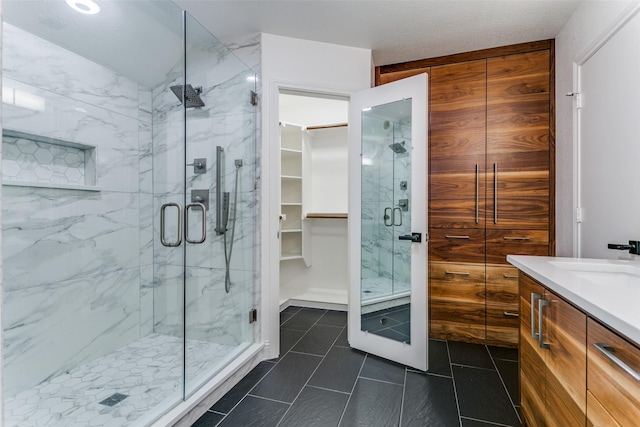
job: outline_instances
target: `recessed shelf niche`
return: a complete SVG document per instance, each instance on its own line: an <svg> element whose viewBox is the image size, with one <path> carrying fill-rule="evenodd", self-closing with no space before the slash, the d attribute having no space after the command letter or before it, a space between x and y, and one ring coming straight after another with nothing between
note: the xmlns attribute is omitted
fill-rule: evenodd
<svg viewBox="0 0 640 427"><path fill-rule="evenodd" d="M88 145L17 131L4 129L2 135L2 183L5 185L99 191L97 184L97 151L95 146Z"/></svg>

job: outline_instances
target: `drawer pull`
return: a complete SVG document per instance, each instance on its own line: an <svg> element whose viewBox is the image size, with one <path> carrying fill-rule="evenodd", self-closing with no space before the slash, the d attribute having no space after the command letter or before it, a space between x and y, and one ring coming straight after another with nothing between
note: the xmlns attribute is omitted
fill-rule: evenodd
<svg viewBox="0 0 640 427"><path fill-rule="evenodd" d="M450 239L470 239L470 236L458 235L445 235L445 238Z"/></svg>
<svg viewBox="0 0 640 427"><path fill-rule="evenodd" d="M506 240L527 241L532 239L529 237L518 237L504 236L503 239Z"/></svg>
<svg viewBox="0 0 640 427"><path fill-rule="evenodd" d="M445 274L458 275L462 275L469 276L470 274L469 272L451 271L445 270Z"/></svg>
<svg viewBox="0 0 640 427"><path fill-rule="evenodd" d="M519 313L511 312L504 311L503 314L506 317L512 317L517 318L519 317Z"/></svg>
<svg viewBox="0 0 640 427"><path fill-rule="evenodd" d="M603 343L594 343L594 346L600 351L614 363L626 372L631 376L637 381L640 381L640 374L633 369L615 355L613 347Z"/></svg>
<svg viewBox="0 0 640 427"><path fill-rule="evenodd" d="M518 279L518 275L507 274L503 274L503 277L507 279Z"/></svg>

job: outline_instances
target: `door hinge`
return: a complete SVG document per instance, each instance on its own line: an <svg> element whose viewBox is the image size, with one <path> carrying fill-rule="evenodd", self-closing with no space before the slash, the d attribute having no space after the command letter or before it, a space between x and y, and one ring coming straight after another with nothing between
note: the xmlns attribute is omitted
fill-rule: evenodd
<svg viewBox="0 0 640 427"><path fill-rule="evenodd" d="M259 99L258 95L255 91L251 91L251 103L253 106L257 106L258 104L258 99Z"/></svg>
<svg viewBox="0 0 640 427"><path fill-rule="evenodd" d="M258 309L254 308L250 310L249 315L249 322L250 324L256 322L257 320L257 310Z"/></svg>
<svg viewBox="0 0 640 427"><path fill-rule="evenodd" d="M581 223L582 221L582 208L578 207L577 209L576 207L576 221L577 223Z"/></svg>

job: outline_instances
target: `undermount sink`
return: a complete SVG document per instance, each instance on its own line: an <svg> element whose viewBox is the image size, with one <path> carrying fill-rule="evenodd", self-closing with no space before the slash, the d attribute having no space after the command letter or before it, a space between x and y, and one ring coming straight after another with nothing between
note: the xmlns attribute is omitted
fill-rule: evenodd
<svg viewBox="0 0 640 427"><path fill-rule="evenodd" d="M590 262L572 262L552 261L549 263L557 267L571 272L582 273L602 273L615 275L620 274L638 276L640 277L640 265L616 263L596 262L598 261Z"/></svg>

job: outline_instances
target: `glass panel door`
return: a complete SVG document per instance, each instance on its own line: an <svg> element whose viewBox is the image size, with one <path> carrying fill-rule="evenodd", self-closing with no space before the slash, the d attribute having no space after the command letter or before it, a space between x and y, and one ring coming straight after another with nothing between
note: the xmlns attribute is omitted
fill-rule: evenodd
<svg viewBox="0 0 640 427"><path fill-rule="evenodd" d="M427 153L426 148L426 75L420 75L358 93L352 97L350 109L350 127L355 130L350 141L351 182L350 219L351 289L349 311L349 342L354 347L423 370L427 368L427 343L426 212Z"/></svg>
<svg viewBox="0 0 640 427"><path fill-rule="evenodd" d="M186 74L185 109L185 201L185 396L189 395L218 372L253 342L253 327L249 319L253 303L254 275L254 247L255 225L254 219L255 109L251 102L256 83L255 74L230 51L189 15L185 13L185 70Z"/></svg>

